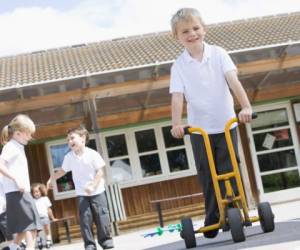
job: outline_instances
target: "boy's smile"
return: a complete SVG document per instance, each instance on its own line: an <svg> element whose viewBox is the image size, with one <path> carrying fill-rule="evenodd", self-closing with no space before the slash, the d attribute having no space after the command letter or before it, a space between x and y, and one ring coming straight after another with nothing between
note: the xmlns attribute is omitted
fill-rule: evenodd
<svg viewBox="0 0 300 250"><path fill-rule="evenodd" d="M72 133L67 136L67 138L68 144L71 150L75 152L76 154L80 154L83 150L85 146L85 137L80 135L76 133Z"/></svg>

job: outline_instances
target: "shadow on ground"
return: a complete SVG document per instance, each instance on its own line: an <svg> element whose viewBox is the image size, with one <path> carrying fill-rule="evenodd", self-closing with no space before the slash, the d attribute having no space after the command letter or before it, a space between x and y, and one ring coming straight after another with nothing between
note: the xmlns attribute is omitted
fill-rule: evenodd
<svg viewBox="0 0 300 250"><path fill-rule="evenodd" d="M227 250L231 250L242 249L261 246L265 246L287 242L300 240L299 232L300 230L300 220L291 220L293 221L281 222L276 223L275 227L275 231L270 233L263 233L260 225L249 227L245 229L246 237L246 241L239 243L233 243L230 232L220 232L218 236L214 239L207 239L202 236L202 234L196 234L197 243L197 247L192 249L208 249ZM186 249L184 242L181 238L178 241L171 243L145 249L143 250L179 250Z"/></svg>

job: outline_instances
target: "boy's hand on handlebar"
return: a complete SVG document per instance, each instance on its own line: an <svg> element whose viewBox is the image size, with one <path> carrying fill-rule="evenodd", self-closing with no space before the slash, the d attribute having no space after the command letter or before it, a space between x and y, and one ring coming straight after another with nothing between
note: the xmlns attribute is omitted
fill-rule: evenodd
<svg viewBox="0 0 300 250"><path fill-rule="evenodd" d="M186 126L180 125L176 125L172 127L171 131L170 131L173 137L178 139L183 137L184 135L184 127Z"/></svg>
<svg viewBox="0 0 300 250"><path fill-rule="evenodd" d="M248 123L252 121L252 114L253 112L251 108L244 108L239 112L238 116L239 122L244 123Z"/></svg>

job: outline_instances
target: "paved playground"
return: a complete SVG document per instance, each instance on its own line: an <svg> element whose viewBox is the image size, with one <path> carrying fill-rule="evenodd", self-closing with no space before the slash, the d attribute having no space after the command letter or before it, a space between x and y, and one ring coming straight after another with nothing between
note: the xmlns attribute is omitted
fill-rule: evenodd
<svg viewBox="0 0 300 250"><path fill-rule="evenodd" d="M272 208L275 215L275 220L276 224L274 232L264 234L261 229L259 223L254 223L254 226L245 228L246 236L246 242L234 243L232 241L230 232L221 233L214 239L206 239L201 235L196 235L197 239L197 247L193 249L237 250L300 250L300 201L296 201L283 204L272 205ZM154 230L149 229L121 235L114 238L115 244L114 250L180 250L185 249L184 241L180 238L179 233L165 233L161 236L157 236L145 238L141 235ZM53 246L53 250L84 250L82 241L77 241L70 244L62 244ZM202 221L195 221L196 224L202 225ZM256 216L256 212L254 209L251 214Z"/></svg>

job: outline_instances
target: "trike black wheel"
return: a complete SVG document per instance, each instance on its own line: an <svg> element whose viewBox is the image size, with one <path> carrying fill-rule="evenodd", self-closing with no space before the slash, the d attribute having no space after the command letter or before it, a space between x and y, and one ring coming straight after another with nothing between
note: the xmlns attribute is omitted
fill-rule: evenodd
<svg viewBox="0 0 300 250"><path fill-rule="evenodd" d="M274 219L274 215L271 208L270 204L267 202L263 202L258 204L258 213L261 227L264 233L270 232L274 231L275 227Z"/></svg>
<svg viewBox="0 0 300 250"><path fill-rule="evenodd" d="M243 222L240 211L238 208L229 208L227 212L228 223L229 225L233 241L236 242L240 242L245 241L245 236L244 231Z"/></svg>
<svg viewBox="0 0 300 250"><path fill-rule="evenodd" d="M192 221L191 218L187 217L181 220L182 229L181 233L181 237L183 238L185 242L186 248L192 248L196 247L196 241L195 234Z"/></svg>

